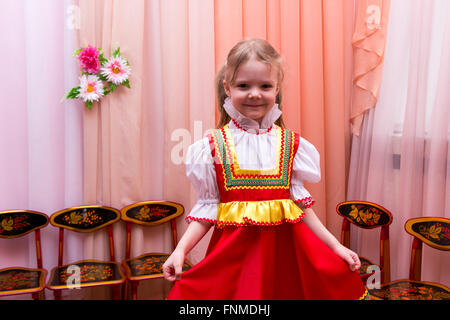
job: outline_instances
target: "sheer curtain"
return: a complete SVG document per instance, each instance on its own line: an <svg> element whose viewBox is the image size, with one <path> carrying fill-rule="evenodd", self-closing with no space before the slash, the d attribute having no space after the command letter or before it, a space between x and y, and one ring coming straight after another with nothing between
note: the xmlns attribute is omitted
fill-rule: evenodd
<svg viewBox="0 0 450 320"><path fill-rule="evenodd" d="M72 101L60 102L64 92L72 86L78 77L78 67L72 57L74 46L73 33L70 16L72 1L48 0L43 1L23 0L5 0L0 2L0 26L2 49L0 53L4 75L0 80L0 151L0 210L27 209L40 211L50 216L53 212L82 202L82 109L78 103ZM15 265L24 265L35 266L36 262L33 236L19 240L19 245L11 247L6 239L0 239L0 268ZM41 232L43 251L43 266L49 270L57 264L58 233L56 228L49 226ZM74 259L80 258L79 241L77 236L67 238L67 247L73 248L65 256ZM15 296L17 299L31 298L27 296ZM46 297L51 300L52 295L47 292Z"/></svg>
<svg viewBox="0 0 450 320"><path fill-rule="evenodd" d="M441 216L450 217L450 162L449 145L450 97L448 87L450 72L449 66L450 56L450 7L447 0L422 1L418 0L391 0L391 4L384 66L378 102L376 108L370 111L364 120L360 137L353 137L348 194L348 199L357 199L377 202L392 211L394 218L390 233L391 255L391 280L408 277L412 237L404 231L404 224L408 218L424 216ZM424 245L422 280L440 282L448 286L450 282L450 260L448 256ZM352 230L355 240L352 244L361 254L377 262L379 237L377 231L364 231Z"/></svg>

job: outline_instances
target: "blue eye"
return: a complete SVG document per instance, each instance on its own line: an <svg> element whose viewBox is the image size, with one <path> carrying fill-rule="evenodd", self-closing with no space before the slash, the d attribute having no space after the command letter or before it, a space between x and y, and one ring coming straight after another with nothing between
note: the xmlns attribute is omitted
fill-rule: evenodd
<svg viewBox="0 0 450 320"><path fill-rule="evenodd" d="M239 88L247 88L247 84L243 83L239 84L236 86Z"/></svg>

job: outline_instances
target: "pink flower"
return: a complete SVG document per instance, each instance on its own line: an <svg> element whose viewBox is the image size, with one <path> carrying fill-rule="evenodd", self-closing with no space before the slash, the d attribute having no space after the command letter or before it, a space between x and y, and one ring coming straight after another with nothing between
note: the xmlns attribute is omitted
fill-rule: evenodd
<svg viewBox="0 0 450 320"><path fill-rule="evenodd" d="M128 79L131 72L131 69L128 64L126 60L120 56L116 56L109 59L101 70L102 75L106 77L108 81L109 81L117 85L122 83Z"/></svg>
<svg viewBox="0 0 450 320"><path fill-rule="evenodd" d="M77 98L80 98L84 100L84 102L88 102L98 101L104 94L104 89L103 84L100 80L96 75L82 75L80 78L80 89Z"/></svg>
<svg viewBox="0 0 450 320"><path fill-rule="evenodd" d="M86 48L82 49L80 53L78 54L78 58L80 62L81 67L83 68L84 72L95 74L99 71L100 65L99 57L100 53L99 53L98 49L90 45Z"/></svg>

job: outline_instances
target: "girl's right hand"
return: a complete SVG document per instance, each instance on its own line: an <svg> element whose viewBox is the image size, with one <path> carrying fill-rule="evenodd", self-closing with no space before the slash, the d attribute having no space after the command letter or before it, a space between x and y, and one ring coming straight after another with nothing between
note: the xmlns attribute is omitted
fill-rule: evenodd
<svg viewBox="0 0 450 320"><path fill-rule="evenodd" d="M184 263L185 259L185 255L183 251L176 248L163 265L163 273L166 280L171 281L179 280L181 279L182 267Z"/></svg>

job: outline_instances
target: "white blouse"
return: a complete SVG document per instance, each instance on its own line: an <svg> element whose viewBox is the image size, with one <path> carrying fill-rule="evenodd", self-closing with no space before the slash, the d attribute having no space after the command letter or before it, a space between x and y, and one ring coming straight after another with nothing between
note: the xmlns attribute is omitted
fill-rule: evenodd
<svg viewBox="0 0 450 320"><path fill-rule="evenodd" d="M216 222L218 205L220 201L214 165L208 138L205 138L196 142L189 147L186 156L186 175L196 190L199 199L186 218L187 221L206 221L212 223ZM259 129L260 135L245 130L231 121L229 126L235 147L239 166L243 169L264 170L274 168L278 158L276 132L273 123L271 130ZM320 181L320 155L314 146L305 139L300 137L299 146L293 161L293 170L291 179L290 196L301 209L313 206L314 200L304 186L304 181L315 182Z"/></svg>

